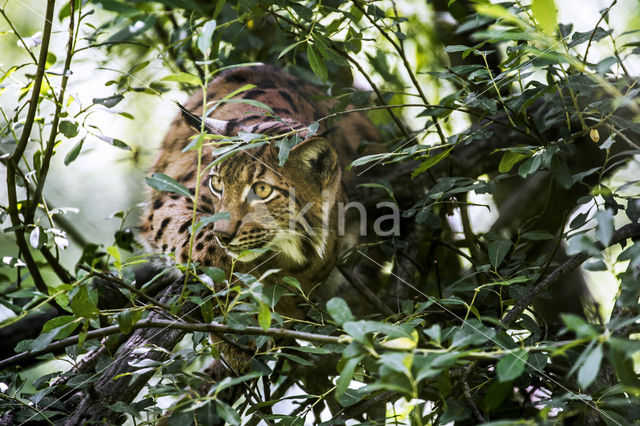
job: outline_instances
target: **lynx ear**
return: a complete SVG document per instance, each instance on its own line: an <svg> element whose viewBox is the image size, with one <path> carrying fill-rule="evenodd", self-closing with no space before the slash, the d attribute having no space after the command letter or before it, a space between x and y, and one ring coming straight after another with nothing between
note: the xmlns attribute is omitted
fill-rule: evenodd
<svg viewBox="0 0 640 426"><path fill-rule="evenodd" d="M328 183L336 173L338 166L338 156L336 150L326 138L318 137L313 137L297 145L291 150L290 157L293 164L300 165L299 167L303 168L305 172L320 175L324 183Z"/></svg>
<svg viewBox="0 0 640 426"><path fill-rule="evenodd" d="M208 133L215 134L226 135L226 133L228 122L223 120L219 120L210 118L205 118L204 120L205 128ZM187 124L195 130L200 132L202 124L202 118L199 116L189 111L182 105L178 103L178 105L181 111L183 118Z"/></svg>

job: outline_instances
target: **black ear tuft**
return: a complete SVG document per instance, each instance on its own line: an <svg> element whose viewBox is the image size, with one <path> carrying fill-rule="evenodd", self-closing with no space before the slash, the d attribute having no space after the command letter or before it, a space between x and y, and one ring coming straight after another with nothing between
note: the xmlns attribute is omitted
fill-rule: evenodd
<svg viewBox="0 0 640 426"><path fill-rule="evenodd" d="M295 163L299 164L309 172L320 176L325 184L336 174L338 166L338 157L334 148L327 139L320 137L313 137L301 143L293 148L290 155Z"/></svg>
<svg viewBox="0 0 640 426"><path fill-rule="evenodd" d="M182 116L186 123L188 125L199 132L202 126L202 122L201 117L189 111L180 103L176 102L179 107L181 111Z"/></svg>

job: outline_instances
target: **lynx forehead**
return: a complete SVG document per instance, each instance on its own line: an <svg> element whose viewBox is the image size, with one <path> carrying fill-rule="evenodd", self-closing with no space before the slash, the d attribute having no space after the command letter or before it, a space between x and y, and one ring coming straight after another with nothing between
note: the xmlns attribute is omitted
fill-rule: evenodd
<svg viewBox="0 0 640 426"><path fill-rule="evenodd" d="M172 177L196 194L196 152L182 150L203 123L210 133L235 136L241 131L274 136L297 130L304 141L293 147L285 164L280 167L278 137L258 147L239 152L210 167L199 182L196 210L198 219L218 213L227 213L224 218L200 229L195 235L191 260L201 264L227 268L234 257L247 270L263 267L280 269L283 274L293 274L304 284L312 285L322 279L333 267L340 241L337 235L337 203L346 201L342 189L345 179L341 170L351 162L362 139L377 140L376 130L365 117L355 114L328 124L332 130L327 137L308 135L307 127L315 122L320 122L316 135L322 135L328 128L322 117L329 115L332 103L314 86L269 66L235 68L222 74L212 81L207 90L207 99L216 101L249 84L254 86L237 94L234 98L257 100L269 106L273 114L266 115L264 109L245 103L220 103L202 124L202 94L195 94L185 105L186 114L176 118L163 142L152 170ZM150 195L149 209L141 225L142 236L152 252L173 253L178 261L187 262L193 207L192 198L154 190ZM205 167L216 159L213 148L205 147L203 157Z"/></svg>

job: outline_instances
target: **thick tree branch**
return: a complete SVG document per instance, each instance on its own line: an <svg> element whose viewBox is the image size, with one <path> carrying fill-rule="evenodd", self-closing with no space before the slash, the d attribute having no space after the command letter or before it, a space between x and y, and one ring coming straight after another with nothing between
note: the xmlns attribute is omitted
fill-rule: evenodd
<svg viewBox="0 0 640 426"><path fill-rule="evenodd" d="M298 339L311 342L339 344L342 338L337 337L278 328L263 329L259 327L247 327L241 330L222 324L214 322L210 323L192 323L164 320L143 320L132 325L132 330L155 328L178 330L190 332L198 331L211 333L216 335L230 333L237 335L261 335L273 337ZM0 369L16 364L23 360L39 356L78 343L79 336L72 336L53 343L41 350L30 352L23 352L10 358L0 360ZM119 326L116 325L90 331L86 334L86 339L97 339L122 332Z"/></svg>
<svg viewBox="0 0 640 426"><path fill-rule="evenodd" d="M39 57L26 119L20 139L14 152L7 162L7 174L6 178L9 207L9 214L16 238L16 242L34 282L37 289L45 294L47 293L47 287L42 277L24 236L23 224L19 216L16 183L16 176L19 161L25 150L29 140L40 98L40 92L44 75L52 26L53 13L56 0L48 0L45 15L45 19Z"/></svg>

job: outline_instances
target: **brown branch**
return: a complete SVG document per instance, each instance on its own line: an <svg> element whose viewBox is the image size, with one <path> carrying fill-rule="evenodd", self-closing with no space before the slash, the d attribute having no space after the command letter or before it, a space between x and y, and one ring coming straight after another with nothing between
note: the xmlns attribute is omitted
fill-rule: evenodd
<svg viewBox="0 0 640 426"><path fill-rule="evenodd" d="M587 260L590 256L584 253L578 253L570 258L550 274L529 292L523 299L519 300L509 312L505 316L502 321L503 325L508 327L528 306L530 306L535 299L548 288L559 280L564 275L574 269ZM632 223L624 226L619 229L613 234L609 247L622 242L629 238L636 238L640 237L640 223Z"/></svg>
<svg viewBox="0 0 640 426"><path fill-rule="evenodd" d="M356 275L342 266L338 265L337 268L340 272L359 293L370 303L386 316L389 317L394 315L395 313L388 307L363 283L360 280Z"/></svg>
<svg viewBox="0 0 640 426"><path fill-rule="evenodd" d="M191 332L198 331L211 333L217 335L228 333L239 335L260 335L274 337L289 338L312 342L337 344L341 343L341 338L337 337L277 328L264 329L260 327L250 326L243 329L238 329L215 322L209 323L191 323L163 320L143 320L132 325L131 330L135 330L149 328L158 328L180 330ZM23 352L12 357L0 361L0 369L17 363L23 360L39 356L78 343L79 336L72 336L51 344L41 350L30 352ZM120 327L116 325L90 331L85 336L86 339L98 339L121 332Z"/></svg>
<svg viewBox="0 0 640 426"><path fill-rule="evenodd" d="M55 0L48 0L45 15L45 20L39 57L26 119L20 139L14 152L7 162L7 174L6 178L10 220L13 226L17 244L37 289L45 294L49 293L37 265L30 251L24 235L23 223L21 222L17 208L16 172L18 168L18 164L26 148L33 125L40 97L40 92L44 75L47 55L51 32Z"/></svg>
<svg viewBox="0 0 640 426"><path fill-rule="evenodd" d="M74 43L74 24L75 2L71 1L70 6L69 25L67 45L67 51L62 76L59 96L56 100L56 107L50 133L42 159L42 163L38 175L37 184L33 199L33 205L27 208L25 216L25 220L28 224L33 222L33 218L43 191L47 175L49 170L51 157L53 156L53 151L56 144L56 138L58 134L58 127L68 79L71 61L72 60Z"/></svg>
<svg viewBox="0 0 640 426"><path fill-rule="evenodd" d="M171 312L171 307L158 301L144 292L128 283L109 274L100 272L93 270L85 265L78 265L78 268L89 272L90 274L111 282L126 289L155 306L159 308L171 317L178 320L181 319ZM196 323L197 321L192 317L188 315L184 315L181 317L191 322Z"/></svg>
<svg viewBox="0 0 640 426"><path fill-rule="evenodd" d="M479 410L472 398L470 387L468 381L468 376L477 363L477 361L473 361L463 368L464 371L461 378L463 387L463 392L468 404L471 408L476 418L479 422L484 423L485 420Z"/></svg>

